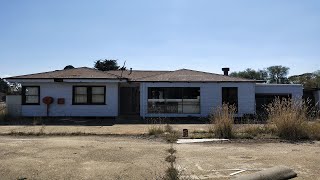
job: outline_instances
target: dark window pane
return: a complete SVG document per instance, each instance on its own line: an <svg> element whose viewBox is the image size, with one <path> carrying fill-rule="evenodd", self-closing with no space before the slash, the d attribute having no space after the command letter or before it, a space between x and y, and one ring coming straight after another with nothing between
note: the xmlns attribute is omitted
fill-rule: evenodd
<svg viewBox="0 0 320 180"><path fill-rule="evenodd" d="M238 88L236 87L222 87L222 103L225 104L234 105L238 110Z"/></svg>
<svg viewBox="0 0 320 180"><path fill-rule="evenodd" d="M92 95L92 103L104 103L104 97L106 96L102 95Z"/></svg>
<svg viewBox="0 0 320 180"><path fill-rule="evenodd" d="M74 87L74 93L73 91L74 98L73 96L74 102L73 100L74 104L84 104L88 105L93 104L104 104L105 102L105 86L97 87L83 86L85 87Z"/></svg>
<svg viewBox="0 0 320 180"><path fill-rule="evenodd" d="M22 103L27 105L28 104L39 104L40 102L40 87L36 86L26 86L22 88Z"/></svg>
<svg viewBox="0 0 320 180"><path fill-rule="evenodd" d="M38 96L26 96L25 102L27 103L31 103L29 104L34 103L39 103L39 101Z"/></svg>
<svg viewBox="0 0 320 180"><path fill-rule="evenodd" d="M79 103L79 104L83 103L87 103L88 102L87 99L87 95L75 95L74 100L75 103Z"/></svg>
<svg viewBox="0 0 320 180"><path fill-rule="evenodd" d="M150 87L152 88L148 88L148 112L151 113L176 113L195 114L199 114L200 112L200 88L198 87L193 88L185 87Z"/></svg>

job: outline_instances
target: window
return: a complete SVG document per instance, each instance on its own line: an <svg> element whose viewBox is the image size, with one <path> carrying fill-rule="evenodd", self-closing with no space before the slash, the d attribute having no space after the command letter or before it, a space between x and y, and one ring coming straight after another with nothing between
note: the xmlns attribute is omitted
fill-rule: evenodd
<svg viewBox="0 0 320 180"><path fill-rule="evenodd" d="M105 86L74 86L73 89L73 104L76 105L104 105L105 103L105 98L106 90Z"/></svg>
<svg viewBox="0 0 320 180"><path fill-rule="evenodd" d="M200 112L200 88L198 87L150 87L152 88L148 88L148 113L166 113L187 114L199 114Z"/></svg>
<svg viewBox="0 0 320 180"><path fill-rule="evenodd" d="M40 87L38 86L23 86L22 89L22 104L25 105L39 105L40 103Z"/></svg>
<svg viewBox="0 0 320 180"><path fill-rule="evenodd" d="M236 112L238 109L238 88L236 87L222 87L222 103L225 104L234 105L236 108Z"/></svg>
<svg viewBox="0 0 320 180"><path fill-rule="evenodd" d="M105 101L105 87L93 87L91 88L92 90L92 103L103 103L104 105Z"/></svg>
<svg viewBox="0 0 320 180"><path fill-rule="evenodd" d="M256 113L260 115L260 114L262 115L266 114L266 107L271 103L277 98L281 99L279 100L285 99L289 100L288 99L292 98L292 94L257 94L255 95L256 103Z"/></svg>
<svg viewBox="0 0 320 180"><path fill-rule="evenodd" d="M74 104L87 104L88 102L88 87L75 87L74 90Z"/></svg>

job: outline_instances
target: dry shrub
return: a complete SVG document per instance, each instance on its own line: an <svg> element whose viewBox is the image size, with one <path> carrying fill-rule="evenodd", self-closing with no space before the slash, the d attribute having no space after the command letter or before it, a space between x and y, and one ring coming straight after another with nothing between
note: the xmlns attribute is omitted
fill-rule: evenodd
<svg viewBox="0 0 320 180"><path fill-rule="evenodd" d="M236 111L236 107L232 105L224 104L216 109L215 109L211 117L210 116L211 123L213 123L215 124L212 130L208 130L211 131L213 131L216 137L221 138L232 138L233 136L233 131L234 115Z"/></svg>
<svg viewBox="0 0 320 180"><path fill-rule="evenodd" d="M259 125L251 124L253 125L248 125L242 128L237 131L237 138L247 138L251 139L255 137L259 137L267 135L268 137L271 136L275 135L277 132L275 126L271 125Z"/></svg>
<svg viewBox="0 0 320 180"><path fill-rule="evenodd" d="M166 134L165 138L168 143L175 143L180 137L181 136L178 131L171 131L171 132Z"/></svg>
<svg viewBox="0 0 320 180"><path fill-rule="evenodd" d="M0 103L0 121L4 121L7 120L8 116L8 113L6 108L5 105L1 105Z"/></svg>
<svg viewBox="0 0 320 180"><path fill-rule="evenodd" d="M289 140L299 140L308 138L307 126L308 114L308 104L304 101L284 98L282 99L277 98L273 102L269 104L266 108L268 115L268 122L275 125L278 135L281 138Z"/></svg>
<svg viewBox="0 0 320 180"><path fill-rule="evenodd" d="M309 124L308 123L308 127L307 131L308 129L309 138L312 139L316 140L320 140L320 122L313 122Z"/></svg>
<svg viewBox="0 0 320 180"><path fill-rule="evenodd" d="M164 129L162 125L151 125L148 129L148 134L151 135L157 136L162 134L164 133Z"/></svg>
<svg viewBox="0 0 320 180"><path fill-rule="evenodd" d="M180 172L174 167L168 167L167 171L166 169L166 174L164 178L162 179L167 180L179 180Z"/></svg>
<svg viewBox="0 0 320 180"><path fill-rule="evenodd" d="M166 140L169 144L170 142L170 148L166 151L170 154L165 158L165 161L169 163L169 166L165 172L164 180L179 180L180 178L180 173L178 169L176 167L176 155L175 155L177 151L173 146L176 141L177 141L179 137L179 133L178 132L173 130L171 126L167 125L166 127L167 132L166 136Z"/></svg>
<svg viewBox="0 0 320 180"><path fill-rule="evenodd" d="M168 133L170 133L174 131L172 126L170 124L166 124L164 128L164 131Z"/></svg>

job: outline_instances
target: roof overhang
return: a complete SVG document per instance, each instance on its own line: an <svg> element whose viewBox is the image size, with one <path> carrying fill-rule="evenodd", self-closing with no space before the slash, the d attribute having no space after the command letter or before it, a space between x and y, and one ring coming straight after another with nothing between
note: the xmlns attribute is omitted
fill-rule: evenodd
<svg viewBox="0 0 320 180"><path fill-rule="evenodd" d="M76 78L78 79L73 78L54 78L40 79L42 78L37 79L33 78L32 79L28 79L22 78L24 79L14 78L9 78L5 80L11 83L114 83L123 82L127 82L127 79L116 79L90 78ZM58 79L58 81L56 80Z"/></svg>
<svg viewBox="0 0 320 180"><path fill-rule="evenodd" d="M254 81L131 81L129 82L134 82L149 83L257 83Z"/></svg>

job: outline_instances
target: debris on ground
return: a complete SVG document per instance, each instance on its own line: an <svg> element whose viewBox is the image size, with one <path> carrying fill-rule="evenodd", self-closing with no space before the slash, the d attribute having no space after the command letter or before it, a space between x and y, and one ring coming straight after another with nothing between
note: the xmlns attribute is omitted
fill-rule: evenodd
<svg viewBox="0 0 320 180"><path fill-rule="evenodd" d="M216 142L225 141L229 141L229 139L178 139L177 144L185 144L196 143L211 142Z"/></svg>

